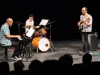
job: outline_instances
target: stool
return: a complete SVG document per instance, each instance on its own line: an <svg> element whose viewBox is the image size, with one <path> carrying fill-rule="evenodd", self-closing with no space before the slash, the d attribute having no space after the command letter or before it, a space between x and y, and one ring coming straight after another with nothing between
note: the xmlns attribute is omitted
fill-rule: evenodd
<svg viewBox="0 0 100 75"><path fill-rule="evenodd" d="M8 60L8 48L12 46L10 45L6 45L0 44L0 47L5 48L5 52L4 54L5 56L4 58L7 62Z"/></svg>

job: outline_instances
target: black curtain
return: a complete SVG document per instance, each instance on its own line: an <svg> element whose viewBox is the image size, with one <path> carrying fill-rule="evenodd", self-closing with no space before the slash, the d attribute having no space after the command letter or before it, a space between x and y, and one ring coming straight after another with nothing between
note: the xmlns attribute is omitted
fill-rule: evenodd
<svg viewBox="0 0 100 75"><path fill-rule="evenodd" d="M56 21L55 23L51 25L52 29L51 27L52 40L65 40L69 38L80 38L80 32L79 34L77 23L79 20L81 12L81 8L84 6L86 6L88 9L89 14L91 14L93 18L93 31L100 33L98 32L100 32L99 27L99 20L100 14L99 16L100 11L99 11L100 9L99 4L100 6L100 1L98 0L92 1L94 0L85 0L83 1L79 0L81 1L73 0L0 0L0 11L1 9L0 14L1 14L0 17L0 25L4 24L7 18L9 17L13 18L14 21L20 21L24 23L25 23L25 22L28 18L29 15L32 14L35 16L34 22L35 20L35 25L38 25L40 23L41 19L50 19L50 22L55 21ZM11 29L11 34L18 34L18 25L14 24L13 25ZM47 35L49 39L50 31L48 28L47 30L48 35L47 33ZM21 25L21 35L24 31L24 28L22 28L23 26ZM49 28L49 24L47 27Z"/></svg>

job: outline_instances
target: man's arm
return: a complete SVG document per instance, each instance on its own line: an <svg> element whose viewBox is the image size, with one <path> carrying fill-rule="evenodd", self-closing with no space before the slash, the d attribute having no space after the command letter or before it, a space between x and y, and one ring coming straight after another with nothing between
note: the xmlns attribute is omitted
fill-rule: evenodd
<svg viewBox="0 0 100 75"><path fill-rule="evenodd" d="M79 27L83 22L84 21L79 21L78 24Z"/></svg>
<svg viewBox="0 0 100 75"><path fill-rule="evenodd" d="M78 22L78 26L79 26L83 23L82 19L83 20L82 14L80 17L80 21Z"/></svg>
<svg viewBox="0 0 100 75"><path fill-rule="evenodd" d="M6 38L20 38L20 36L18 35L10 35L10 31L7 27L3 27L4 33Z"/></svg>
<svg viewBox="0 0 100 75"><path fill-rule="evenodd" d="M11 38L20 38L20 36L18 35L13 35L5 34L6 38L10 39Z"/></svg>

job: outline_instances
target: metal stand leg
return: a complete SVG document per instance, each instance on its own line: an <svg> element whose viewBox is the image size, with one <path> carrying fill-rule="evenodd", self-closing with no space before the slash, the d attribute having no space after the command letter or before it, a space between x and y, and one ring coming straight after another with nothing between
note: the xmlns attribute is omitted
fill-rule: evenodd
<svg viewBox="0 0 100 75"><path fill-rule="evenodd" d="M37 48L37 54L38 52L38 46Z"/></svg>
<svg viewBox="0 0 100 75"><path fill-rule="evenodd" d="M28 58L32 58L33 54L36 58L37 60L38 58L32 53L32 49L30 43L29 45L23 44L22 47L23 48L22 51L23 49L22 56L22 60L25 61L23 59L25 56L26 60L25 62L30 62L32 60Z"/></svg>
<svg viewBox="0 0 100 75"><path fill-rule="evenodd" d="M9 61L8 60L8 48L5 48L5 60Z"/></svg>
<svg viewBox="0 0 100 75"><path fill-rule="evenodd" d="M53 52L55 49L53 43L51 41L51 46L50 50Z"/></svg>
<svg viewBox="0 0 100 75"><path fill-rule="evenodd" d="M28 53L27 49L25 49L26 59L27 62L28 60Z"/></svg>
<svg viewBox="0 0 100 75"><path fill-rule="evenodd" d="M85 34L85 40L86 52L86 53L90 52L88 50L88 34Z"/></svg>
<svg viewBox="0 0 100 75"><path fill-rule="evenodd" d="M39 59L35 56L36 55L32 53L32 48L30 43L29 47L29 51L28 55L29 53L29 57L30 59L33 55L37 58L35 59Z"/></svg>

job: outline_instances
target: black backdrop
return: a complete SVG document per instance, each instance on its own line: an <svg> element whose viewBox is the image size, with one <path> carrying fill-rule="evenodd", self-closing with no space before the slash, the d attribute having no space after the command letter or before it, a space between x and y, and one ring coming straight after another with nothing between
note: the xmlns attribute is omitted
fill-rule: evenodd
<svg viewBox="0 0 100 75"><path fill-rule="evenodd" d="M55 23L50 26L52 26L51 30L52 30L51 32L52 36L52 40L66 40L70 38L75 38L73 39L80 38L80 34L78 30L77 21L78 23L81 12L81 8L84 6L86 6L88 9L89 14L91 14L93 18L93 31L100 33L98 32L100 32L99 28L100 18L99 20L100 14L99 16L100 10L100 2L99 0L95 1L97 0L82 0L84 1L78 0L80 1L76 0L0 0L0 24L1 26L4 22L5 24L6 18L10 17L13 18L14 21L20 21L25 23L25 22L28 18L29 15L32 14L35 16L34 22L35 20L35 25L38 25L40 23L41 19L45 18L46 19L50 19L51 23L52 21L56 21ZM14 24L13 25L11 29L11 34L18 34L18 26ZM23 30L25 29L21 28L21 34L25 31ZM46 31L48 32L47 36L49 36L49 29ZM49 26L50 25L46 26L49 27Z"/></svg>

